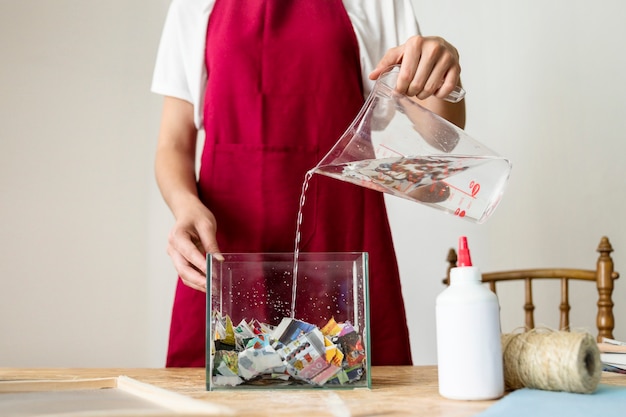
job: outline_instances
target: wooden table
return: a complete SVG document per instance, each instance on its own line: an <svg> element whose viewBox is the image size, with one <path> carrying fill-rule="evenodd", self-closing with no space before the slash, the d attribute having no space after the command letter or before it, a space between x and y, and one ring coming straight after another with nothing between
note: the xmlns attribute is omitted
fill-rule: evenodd
<svg viewBox="0 0 626 417"><path fill-rule="evenodd" d="M266 417L303 415L310 416L326 416L357 417L399 415L441 416L452 417L472 416L488 408L495 401L460 401L448 400L438 395L437 370L435 366L372 367L372 389L340 390L239 390L207 392L205 386L205 370L200 368L134 369L112 368L103 369L41 368L0 368L0 380L41 379L74 379L116 377L122 375L191 397L227 406L239 416ZM626 386L626 375L603 373L602 383Z"/></svg>

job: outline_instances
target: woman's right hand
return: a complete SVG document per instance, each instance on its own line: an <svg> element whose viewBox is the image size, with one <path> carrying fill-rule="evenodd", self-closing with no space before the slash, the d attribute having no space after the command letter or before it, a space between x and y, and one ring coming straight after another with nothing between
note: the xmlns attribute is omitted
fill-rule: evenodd
<svg viewBox="0 0 626 417"><path fill-rule="evenodd" d="M167 251L173 262L175 268L184 284L195 289L206 292L206 253L219 254L219 249L216 239L216 230L217 226L215 218L211 212L198 200L196 204L188 206L183 213L179 213L174 226L169 233Z"/></svg>
<svg viewBox="0 0 626 417"><path fill-rule="evenodd" d="M176 222L169 235L167 250L180 277L187 286L202 291L206 291L206 253L220 253L216 240L216 221L214 215L198 198L195 168L195 160L197 132L194 122L193 107L191 103L181 99L166 96L164 100L161 126L155 161L156 178L163 197L174 215Z"/></svg>

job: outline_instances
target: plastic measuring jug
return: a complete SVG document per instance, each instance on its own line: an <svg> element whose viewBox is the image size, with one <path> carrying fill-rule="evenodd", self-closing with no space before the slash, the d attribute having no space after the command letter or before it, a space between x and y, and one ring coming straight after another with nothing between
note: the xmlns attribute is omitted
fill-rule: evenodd
<svg viewBox="0 0 626 417"><path fill-rule="evenodd" d="M481 224L493 213L501 198L510 174L511 163L466 134L463 130L420 105L416 99L396 92L395 88L400 66L396 65L382 74L376 82L373 89L356 118L329 152L312 171L321 174L424 204Z"/></svg>

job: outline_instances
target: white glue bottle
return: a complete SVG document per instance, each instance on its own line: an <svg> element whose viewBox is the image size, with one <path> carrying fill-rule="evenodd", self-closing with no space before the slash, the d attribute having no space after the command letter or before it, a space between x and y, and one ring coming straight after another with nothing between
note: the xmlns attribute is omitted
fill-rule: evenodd
<svg viewBox="0 0 626 417"><path fill-rule="evenodd" d="M498 299L496 294L482 284L480 270L472 265L466 237L462 236L459 240L459 245L457 267L450 269L450 285L436 298L436 322L439 390L440 395L447 398L461 400L483 400L500 398L504 393L503 363Z"/></svg>

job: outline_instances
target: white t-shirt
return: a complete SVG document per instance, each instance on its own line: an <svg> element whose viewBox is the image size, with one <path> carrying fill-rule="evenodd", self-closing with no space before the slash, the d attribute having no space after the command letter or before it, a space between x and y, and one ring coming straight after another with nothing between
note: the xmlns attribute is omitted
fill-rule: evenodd
<svg viewBox="0 0 626 417"><path fill-rule="evenodd" d="M194 106L194 118L197 129L202 129L203 96L206 83L205 50L207 23L215 0L172 0L166 19L158 51L151 89L155 93L178 98L191 102ZM402 44L411 36L419 34L419 28L410 0L343 0L344 6L351 21L358 41L364 90L365 95L369 95L373 82L367 77L388 49Z"/></svg>

